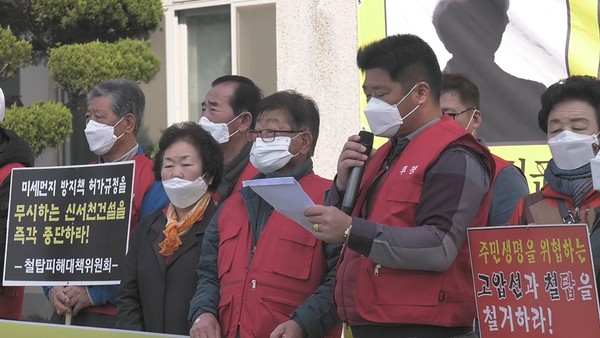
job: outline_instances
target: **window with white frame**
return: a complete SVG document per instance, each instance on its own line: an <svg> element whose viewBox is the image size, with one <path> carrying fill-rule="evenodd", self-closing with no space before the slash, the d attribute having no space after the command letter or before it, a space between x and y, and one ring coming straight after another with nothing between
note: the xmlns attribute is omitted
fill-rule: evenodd
<svg viewBox="0 0 600 338"><path fill-rule="evenodd" d="M167 45L167 80L169 123L185 120L198 121L201 114L201 104L213 80L222 75L235 74L246 76L253 80L267 95L277 91L275 4L274 0L258 0L256 1L192 1L179 5L167 6L165 21Z"/></svg>

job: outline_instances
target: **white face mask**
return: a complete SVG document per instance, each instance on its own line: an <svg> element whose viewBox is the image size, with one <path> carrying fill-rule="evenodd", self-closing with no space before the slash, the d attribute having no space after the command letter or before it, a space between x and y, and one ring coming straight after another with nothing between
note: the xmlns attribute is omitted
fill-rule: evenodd
<svg viewBox="0 0 600 338"><path fill-rule="evenodd" d="M271 142L264 142L260 137L256 139L252 146L250 153L250 161L256 169L265 174L274 172L282 168L295 156L289 152L289 148L292 138L288 137L278 136Z"/></svg>
<svg viewBox="0 0 600 338"><path fill-rule="evenodd" d="M3 122L4 118L5 110L5 98L2 90L0 87L0 123Z"/></svg>
<svg viewBox="0 0 600 338"><path fill-rule="evenodd" d="M420 107L418 105L402 118L399 112L397 106L403 102L416 87L416 83L412 88L399 102L394 105L391 105L379 98L373 97L368 102L364 112L373 133L378 136L387 137L393 137L398 131L404 120Z"/></svg>
<svg viewBox="0 0 600 338"><path fill-rule="evenodd" d="M204 116L201 117L199 124L204 130L208 131L217 142L221 144L228 142L230 137L234 135L239 132L239 129L234 132L235 133L229 134L228 125L237 119L241 114L232 119L229 123L214 123Z"/></svg>
<svg viewBox="0 0 600 338"><path fill-rule="evenodd" d="M90 151L94 152L96 155L101 156L107 153L112 148L116 141L124 135L124 133L117 137L114 134L114 127L120 123L124 118L124 116L113 126L108 125L91 120L88 122L84 131L87 140L89 145Z"/></svg>
<svg viewBox="0 0 600 338"><path fill-rule="evenodd" d="M572 170L580 167L590 162L591 159L595 157L593 146L594 144L598 144L597 134L591 135L580 134L567 130L566 130L553 137L548 140L548 144L554 161L558 168L565 170Z"/></svg>
<svg viewBox="0 0 600 338"><path fill-rule="evenodd" d="M207 190L208 186L205 180L203 179L205 175L203 175L194 181L185 180L177 177L165 180L162 181L163 186L170 201L176 208L186 208L199 201L202 196L204 196Z"/></svg>

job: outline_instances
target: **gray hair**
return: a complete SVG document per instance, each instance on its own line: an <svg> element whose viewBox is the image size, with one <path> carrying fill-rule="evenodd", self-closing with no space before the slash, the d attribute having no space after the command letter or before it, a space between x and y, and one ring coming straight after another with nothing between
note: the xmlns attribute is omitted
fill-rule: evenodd
<svg viewBox="0 0 600 338"><path fill-rule="evenodd" d="M92 88L87 95L87 101L88 105L91 100L97 97L102 97L106 96L111 98L112 106L112 111L120 118L130 113L134 114L136 121L136 126L134 132L136 135L140 127L145 110L145 96L138 84L125 79L112 79L101 83Z"/></svg>

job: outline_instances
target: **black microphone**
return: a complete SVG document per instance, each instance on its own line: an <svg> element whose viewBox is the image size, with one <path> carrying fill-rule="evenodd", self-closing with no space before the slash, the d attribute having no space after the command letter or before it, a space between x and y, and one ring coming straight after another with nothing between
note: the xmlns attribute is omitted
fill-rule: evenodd
<svg viewBox="0 0 600 338"><path fill-rule="evenodd" d="M364 166L352 168L348 181L344 197L342 204L342 211L347 214L350 215L354 206L358 192L359 186L362 178ZM366 147L365 154L369 155L372 149L374 137L373 133L366 131L359 131L360 141L361 144Z"/></svg>

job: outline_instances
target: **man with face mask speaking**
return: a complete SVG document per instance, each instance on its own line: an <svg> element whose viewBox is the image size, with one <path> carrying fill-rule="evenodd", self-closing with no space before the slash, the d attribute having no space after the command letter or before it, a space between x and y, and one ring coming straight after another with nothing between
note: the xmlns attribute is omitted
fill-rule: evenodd
<svg viewBox="0 0 600 338"><path fill-rule="evenodd" d="M357 57L358 66L365 74L363 89L368 101L365 114L374 134L390 140L369 157L357 135L350 136L339 158L336 178L327 195L327 206L319 205L306 209L305 214L314 225L317 238L328 243L346 243L336 274L335 300L341 320L349 324L355 337L474 337L473 324L476 310L466 237L468 226L485 226L490 199L489 189L494 167L490 152L450 118L442 114L439 103L442 76L436 56L426 42L414 35L395 35L360 48ZM351 169L357 166L366 166L351 216L339 211Z"/></svg>
<svg viewBox="0 0 600 338"><path fill-rule="evenodd" d="M262 97L262 91L253 81L245 77L237 75L226 75L215 79L202 104L202 116L199 122L200 126L211 134L219 144L224 156L224 173L221 181L214 196L215 201L220 202L226 199L232 192L240 189L242 181L254 177L258 172L249 162L249 154L251 145L246 138L246 131L253 127L256 117L258 104Z"/></svg>
<svg viewBox="0 0 600 338"><path fill-rule="evenodd" d="M193 324L190 334L192 338L279 337L297 338L308 337L340 337L341 331L333 302L333 291L335 268L341 248L340 244L328 244L318 240L298 224L277 212L248 186L234 193L224 202L211 221L205 233L200 261L197 269L199 278L197 289L190 306L190 319ZM322 203L325 192L332 182L313 174L312 158L319 132L318 109L312 100L295 92L278 92L260 101L256 129L249 130L247 136L252 145L250 161L261 173L255 178L294 177L314 202Z"/></svg>
<svg viewBox="0 0 600 338"><path fill-rule="evenodd" d="M453 119L481 143L485 145L484 141L478 138L477 132L483 122L482 113L479 109L480 105L480 99L478 87L463 73L444 73L442 79L440 106L443 113ZM520 170L511 163L495 155L492 155L496 166L494 175L488 225L496 226L507 225L516 205L521 198L529 194L526 178Z"/></svg>
<svg viewBox="0 0 600 338"><path fill-rule="evenodd" d="M135 161L135 167L130 227L130 232L134 231L137 224L140 219L167 206L168 199L161 183L155 180L153 170L153 161L147 158L137 140L136 136L141 124L145 106L145 96L138 85L128 80L114 79L99 84L91 89L87 96L88 106L86 114L86 122L85 134L91 151L98 155L98 163L127 161L131 160ZM114 328L116 319L116 300L118 285L108 286L63 286L45 287L44 290L55 311L49 321L56 323L65 323L65 313L72 313L72 325L103 327Z"/></svg>

